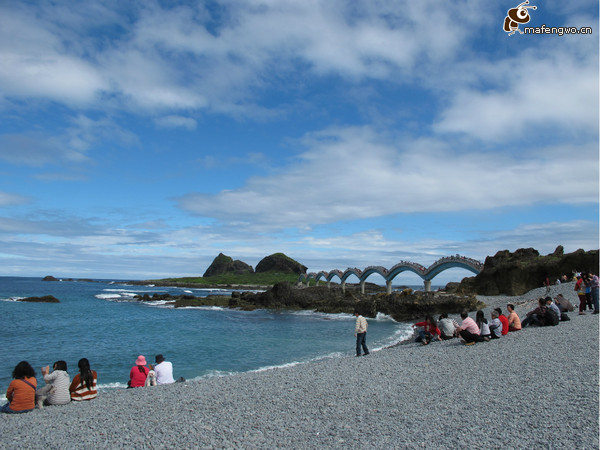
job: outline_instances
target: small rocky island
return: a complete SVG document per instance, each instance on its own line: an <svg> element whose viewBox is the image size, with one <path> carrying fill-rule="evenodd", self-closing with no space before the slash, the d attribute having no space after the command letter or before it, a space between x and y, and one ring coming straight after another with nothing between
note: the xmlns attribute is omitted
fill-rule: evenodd
<svg viewBox="0 0 600 450"><path fill-rule="evenodd" d="M37 297L29 297L21 299L17 300L21 302L44 303L58 303L61 301L60 300L51 295L45 295L47 296Z"/></svg>

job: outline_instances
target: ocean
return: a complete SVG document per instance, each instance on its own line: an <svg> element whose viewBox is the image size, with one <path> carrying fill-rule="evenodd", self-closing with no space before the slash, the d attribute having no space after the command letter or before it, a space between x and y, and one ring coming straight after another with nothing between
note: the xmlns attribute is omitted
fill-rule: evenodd
<svg viewBox="0 0 600 450"><path fill-rule="evenodd" d="M0 361L0 401L4 399L14 365L25 359L35 368L39 383L41 379L40 368L59 360L66 360L71 378L78 372L77 361L85 356L98 373L100 390L126 387L130 369L138 355L144 355L149 363L153 363L155 354L162 354L173 363L175 378L198 379L244 372L265 370L327 358L335 358L353 355L355 350L354 325L355 318L349 314L324 314L311 311L276 311L266 310L244 311L213 307L174 308L162 302L137 302L132 297L137 294L169 293L175 295L187 293L198 296L213 294L230 294L231 290L175 288L130 285L122 281L101 280L89 281L43 281L39 278L13 277L0 277ZM369 320L367 344L374 351L406 339L411 333L410 324L396 322L386 315ZM20 298L51 295L59 299L61 303L31 303L15 301Z"/></svg>

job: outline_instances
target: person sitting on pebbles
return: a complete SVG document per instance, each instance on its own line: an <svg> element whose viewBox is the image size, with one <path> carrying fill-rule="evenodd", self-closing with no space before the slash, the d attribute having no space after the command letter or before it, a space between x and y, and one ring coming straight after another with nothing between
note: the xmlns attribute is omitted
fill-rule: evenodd
<svg viewBox="0 0 600 450"><path fill-rule="evenodd" d="M500 320L499 319L499 314L497 310L492 310L491 315L492 319L489 326L491 333L491 338L493 339L497 339L501 337L502 335L502 324Z"/></svg>
<svg viewBox="0 0 600 450"><path fill-rule="evenodd" d="M480 330L476 323L473 319L469 317L467 311L462 311L461 316L462 322L460 326L457 330L463 341L466 345L473 345L477 342L481 342L483 339L480 335Z"/></svg>
<svg viewBox="0 0 600 450"><path fill-rule="evenodd" d="M456 337L456 330L459 326L455 320L449 318L447 313L445 312L441 314L438 323L438 327L440 330L440 336L442 340L448 340Z"/></svg>
<svg viewBox="0 0 600 450"><path fill-rule="evenodd" d="M424 321L416 323L412 326L413 328L418 327L423 327L423 329L418 331L418 335L414 342L420 342L424 345L428 345L434 337L438 340L442 340L440 336L440 331L435 321L431 315L426 315Z"/></svg>
<svg viewBox="0 0 600 450"><path fill-rule="evenodd" d="M541 298L538 301L538 307L530 311L526 314L526 318L521 321L521 326L523 328L533 323L534 324L540 326L544 326L545 324L546 308L546 304L545 299Z"/></svg>
<svg viewBox="0 0 600 450"><path fill-rule="evenodd" d="M63 360L54 362L52 371L51 373L48 366L42 367L41 371L46 385L36 390L36 401L38 408L49 405L63 405L71 402L71 397L69 389L70 385L70 377L67 371L67 363Z"/></svg>
<svg viewBox="0 0 600 450"><path fill-rule="evenodd" d="M514 308L515 308L513 304L508 304L507 309L509 313L508 318L508 331L511 332L517 331L521 330L521 322L519 317L516 313Z"/></svg>
<svg viewBox="0 0 600 450"><path fill-rule="evenodd" d="M477 310L475 322L480 330L479 334L482 339L487 342L491 339L491 335L490 326L482 310Z"/></svg>
<svg viewBox="0 0 600 450"><path fill-rule="evenodd" d="M509 330L508 319L502 312L502 309L498 307L494 310L498 312L498 318L502 324L502 328L501 332L502 336L507 335Z"/></svg>

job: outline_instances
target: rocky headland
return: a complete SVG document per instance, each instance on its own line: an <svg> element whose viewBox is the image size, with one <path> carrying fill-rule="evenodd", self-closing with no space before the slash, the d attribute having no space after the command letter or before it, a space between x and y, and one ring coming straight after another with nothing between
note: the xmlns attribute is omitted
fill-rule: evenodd
<svg viewBox="0 0 600 450"><path fill-rule="evenodd" d="M485 261L483 270L476 276L463 279L460 284L453 286L453 291L459 293L472 293L489 296L498 295L521 295L542 285L547 276L552 284L565 277L571 282L574 272L590 272L598 275L599 265L599 250L585 251L581 249L571 253L565 254L562 246L558 246L554 252L545 256L541 256L538 251L532 248L519 249L512 253L507 250L497 252L494 256L488 256Z"/></svg>

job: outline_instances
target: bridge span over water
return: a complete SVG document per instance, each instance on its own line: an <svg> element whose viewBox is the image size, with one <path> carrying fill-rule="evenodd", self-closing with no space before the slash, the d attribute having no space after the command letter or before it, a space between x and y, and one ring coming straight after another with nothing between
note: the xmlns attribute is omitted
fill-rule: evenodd
<svg viewBox="0 0 600 450"><path fill-rule="evenodd" d="M403 260L389 269L382 266L370 266L362 270L355 268L348 268L344 271L336 269L329 271L312 272L307 274L301 274L297 282L308 284L312 278L317 282L324 278L329 288L332 280L336 277L340 279L342 289L345 291L346 280L354 274L360 281L361 292L365 294L365 284L369 276L377 274L383 277L386 282L386 290L389 295L392 291L392 281L398 275L406 271L413 272L422 278L424 282L425 291L431 291L431 280L440 273L448 269L455 268L462 268L474 273L479 274L483 268L483 263L477 260L456 254L458 255L442 258L436 261L427 268L420 264Z"/></svg>

